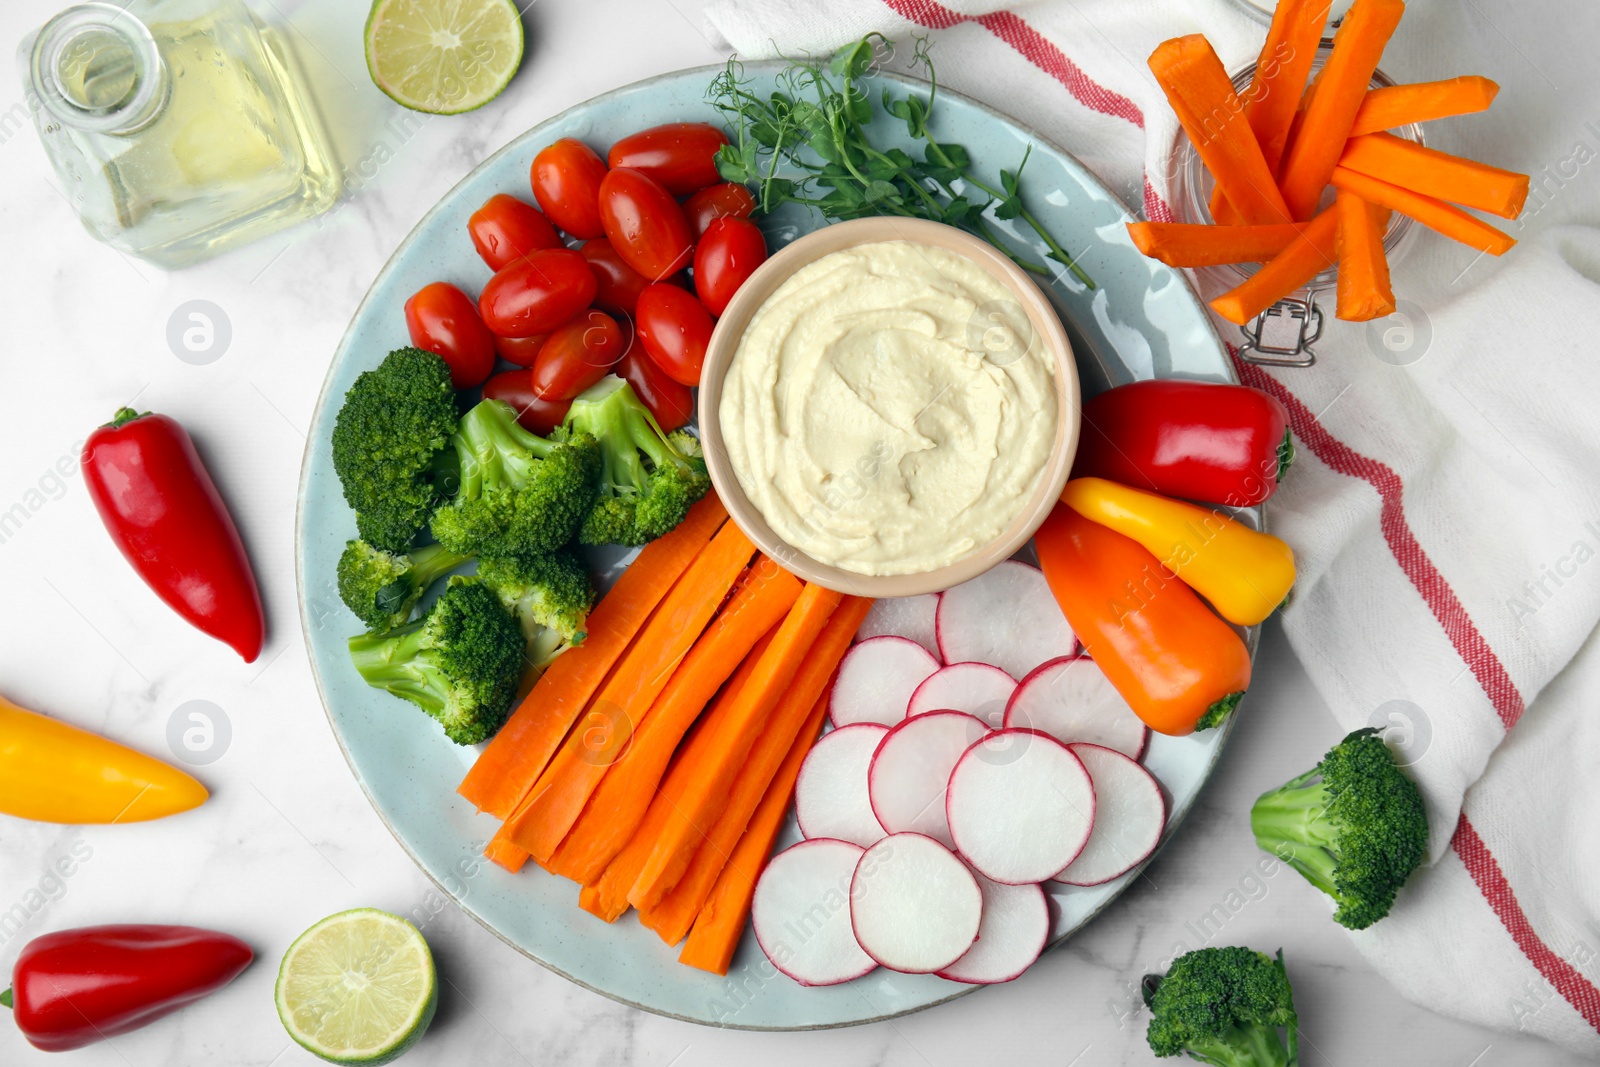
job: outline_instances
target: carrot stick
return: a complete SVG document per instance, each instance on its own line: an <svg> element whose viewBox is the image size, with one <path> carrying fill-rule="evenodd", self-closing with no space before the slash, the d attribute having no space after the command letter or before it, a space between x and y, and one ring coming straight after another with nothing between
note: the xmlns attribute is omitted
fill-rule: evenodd
<svg viewBox="0 0 1600 1067"><path fill-rule="evenodd" d="M664 688L633 737L624 759L615 763L601 781L581 815L548 863L549 870L584 884L594 881L626 844L643 819L671 757L689 727L764 634L779 623L800 594L802 582L760 556L737 593L707 629Z"/></svg>
<svg viewBox="0 0 1600 1067"><path fill-rule="evenodd" d="M1127 224L1128 233L1136 247L1144 254L1174 267L1193 267L1245 262L1265 262L1279 253L1306 228L1306 224L1289 223L1255 226L1239 226L1169 223L1136 222Z"/></svg>
<svg viewBox="0 0 1600 1067"><path fill-rule="evenodd" d="M558 657L475 762L457 792L481 810L504 820L512 815L606 675L661 600L727 519L726 510L713 492L696 504L678 527L645 547L587 619L587 640Z"/></svg>
<svg viewBox="0 0 1600 1067"><path fill-rule="evenodd" d="M1270 170L1275 171L1282 152L1328 18L1331 0L1281 0L1275 11L1250 85L1245 92L1245 112Z"/></svg>
<svg viewBox="0 0 1600 1067"><path fill-rule="evenodd" d="M522 869L529 857L528 853L503 835L504 825L499 829L484 848L484 856L511 873L518 873Z"/></svg>
<svg viewBox="0 0 1600 1067"><path fill-rule="evenodd" d="M1337 194L1335 206L1339 263L1337 281L1337 318L1348 321L1365 321L1393 313L1395 306L1379 217L1373 206L1352 193L1340 190Z"/></svg>
<svg viewBox="0 0 1600 1067"><path fill-rule="evenodd" d="M1257 224L1291 221L1284 202L1232 84L1209 42L1202 35L1194 34L1165 41L1150 55L1149 64L1186 132L1232 208L1244 223Z"/></svg>
<svg viewBox="0 0 1600 1067"><path fill-rule="evenodd" d="M772 711L729 792L727 805L711 830L698 843L692 861L673 889L654 907L641 912L640 921L672 946L682 940L688 933L724 867L819 698L829 688L828 683L872 603L870 599L846 597L831 616L787 690Z"/></svg>
<svg viewBox="0 0 1600 1067"><path fill-rule="evenodd" d="M1387 133L1382 132L1350 138L1341 157L1339 165L1417 192L1514 220L1520 213L1528 196L1530 180L1528 176L1425 147Z"/></svg>
<svg viewBox="0 0 1600 1067"><path fill-rule="evenodd" d="M1368 90L1352 124L1351 136L1357 136L1436 119L1486 110L1492 103L1499 90L1498 83L1481 76L1463 76L1439 81L1396 85Z"/></svg>
<svg viewBox="0 0 1600 1067"><path fill-rule="evenodd" d="M1446 236L1479 250L1495 255L1503 254L1516 244L1516 240L1506 233L1443 201L1340 166L1334 170L1332 180L1336 188L1352 192L1364 199L1406 215Z"/></svg>
<svg viewBox="0 0 1600 1067"><path fill-rule="evenodd" d="M786 817L802 763L815 742L828 708L826 693L817 700L724 867L695 920L678 962L724 976L744 930L757 880Z"/></svg>
<svg viewBox="0 0 1600 1067"><path fill-rule="evenodd" d="M624 753L658 695L712 618L757 550L738 526L727 522L666 597L612 673L530 793L530 800L514 817L506 833L540 862L548 862L611 765Z"/></svg>
<svg viewBox="0 0 1600 1067"><path fill-rule="evenodd" d="M693 769L693 780L675 805L644 866L628 894L629 903L642 910L654 907L676 884L693 859L694 849L724 811L732 783L784 690L790 685L812 645L842 600L841 594L807 583L737 700L729 705L725 724L716 731L706 730L704 749L685 762Z"/></svg>
<svg viewBox="0 0 1600 1067"><path fill-rule="evenodd" d="M1293 242L1252 276L1235 288L1211 301L1211 307L1225 319L1240 325L1246 324L1277 301L1300 287L1337 260L1337 227L1334 209L1330 208L1315 218Z"/></svg>
<svg viewBox="0 0 1600 1067"><path fill-rule="evenodd" d="M1355 0L1335 35L1332 50L1322 70L1298 132L1284 157L1280 183L1286 203L1295 220L1311 219L1343 149L1378 62L1404 10L1403 0Z"/></svg>

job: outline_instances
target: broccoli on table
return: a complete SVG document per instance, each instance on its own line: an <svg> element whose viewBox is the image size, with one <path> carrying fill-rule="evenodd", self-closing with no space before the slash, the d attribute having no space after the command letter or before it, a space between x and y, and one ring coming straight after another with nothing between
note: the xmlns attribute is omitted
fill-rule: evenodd
<svg viewBox="0 0 1600 1067"><path fill-rule="evenodd" d="M594 599L594 589L587 571L579 559L568 550L545 555L530 554L513 557L486 558L479 563L478 575L517 618L528 641L530 658L536 666L544 666L557 653L584 641L586 620Z"/></svg>
<svg viewBox="0 0 1600 1067"><path fill-rule="evenodd" d="M693 435L680 431L667 435L627 383L617 376L608 376L573 401L564 425L567 433L591 435L599 440L602 459L598 502L584 520L578 538L582 544L642 545L672 531L711 486L699 442Z"/></svg>
<svg viewBox="0 0 1600 1067"><path fill-rule="evenodd" d="M570 543L595 500L600 448L592 438L579 434L558 442L530 433L517 423L515 411L502 400L484 400L463 415L451 441L459 468L459 483L452 501L434 512L431 529L436 539L452 551L488 557L552 552Z"/></svg>
<svg viewBox="0 0 1600 1067"><path fill-rule="evenodd" d="M1387 915L1401 886L1426 856L1428 833L1425 805L1417 786L1401 771L1377 730L1368 728L1351 733L1329 751L1317 767L1259 798L1251 810L1251 824L1258 846L1279 856L1338 904L1334 919L1350 929L1364 929Z"/></svg>
<svg viewBox="0 0 1600 1067"><path fill-rule="evenodd" d="M437 462L457 425L459 414L447 364L439 356L413 347L392 351L376 369L361 374L347 393L332 432L332 459L347 501L356 512L359 535L376 548L403 553L425 526L440 496Z"/></svg>
<svg viewBox="0 0 1600 1067"><path fill-rule="evenodd" d="M428 588L451 570L469 561L471 556L452 552L438 544L421 547L407 554L386 551L361 540L351 540L347 545L337 565L337 585L342 602L372 631L381 633L408 622L414 608Z"/></svg>
<svg viewBox="0 0 1600 1067"><path fill-rule="evenodd" d="M440 723L448 737L459 745L473 744L491 737L504 722L521 678L525 645L523 631L495 593L476 579L456 576L423 619L382 635L369 633L350 638L349 647L353 663L367 683L415 703Z"/></svg>
<svg viewBox="0 0 1600 1067"><path fill-rule="evenodd" d="M1166 975L1146 975L1141 991L1152 1013L1146 1040L1157 1057L1170 1057L1186 1052L1194 1059L1218 1067L1292 1067L1297 1063L1298 1025L1290 983L1280 953L1276 959L1243 947L1212 947L1191 952L1174 960ZM1284 1028L1287 1044L1278 1032Z"/></svg>

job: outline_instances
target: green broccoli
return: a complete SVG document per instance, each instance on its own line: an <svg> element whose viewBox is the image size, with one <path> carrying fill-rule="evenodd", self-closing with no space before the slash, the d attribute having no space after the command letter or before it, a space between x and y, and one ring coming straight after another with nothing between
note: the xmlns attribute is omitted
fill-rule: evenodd
<svg viewBox="0 0 1600 1067"><path fill-rule="evenodd" d="M1426 855L1428 832L1425 804L1415 784L1399 768L1377 730L1368 728L1354 731L1329 751L1317 767L1259 798L1251 810L1251 824L1258 846L1279 856L1338 904L1334 919L1350 929L1364 929L1387 915L1401 886Z"/></svg>
<svg viewBox="0 0 1600 1067"><path fill-rule="evenodd" d="M361 540L350 540L337 565L337 585L342 602L372 631L382 633L407 622L416 604L432 585L451 570L470 560L470 556L452 552L437 544L421 547L408 554L388 552Z"/></svg>
<svg viewBox="0 0 1600 1067"><path fill-rule="evenodd" d="M447 736L459 745L474 744L492 736L504 722L521 678L525 645L522 630L495 593L476 579L456 576L423 619L382 635L369 633L350 638L349 649L356 669L369 684L415 703L442 725Z"/></svg>
<svg viewBox="0 0 1600 1067"><path fill-rule="evenodd" d="M487 558L480 562L478 576L518 618L532 648L539 648L542 631L554 631L559 648L582 643L586 635L585 627L587 615L593 603L594 591L588 572L578 558L568 550L545 555Z"/></svg>
<svg viewBox="0 0 1600 1067"><path fill-rule="evenodd" d="M347 502L355 510L359 535L376 548L394 552L406 552L426 523L440 496L436 464L458 423L459 413L448 366L439 356L416 348L404 348L391 352L376 369L362 373L346 394L332 433L332 456Z"/></svg>
<svg viewBox="0 0 1600 1067"><path fill-rule="evenodd" d="M577 537L582 544L643 545L673 530L711 487L699 440L685 432L665 433L625 380L610 375L574 400L564 424L567 433L591 435L599 440L602 457L599 499L583 522Z"/></svg>
<svg viewBox="0 0 1600 1067"><path fill-rule="evenodd" d="M1170 1057L1186 1052L1195 1060L1218 1067L1292 1067L1297 1063L1298 1025L1290 983L1279 951L1276 960L1246 947L1207 947L1176 958L1165 976L1146 975L1142 985L1143 998L1153 1013L1147 1031L1147 1043L1157 1057ZM1287 1043L1279 1036L1279 1027L1286 1031Z"/></svg>
<svg viewBox="0 0 1600 1067"><path fill-rule="evenodd" d="M431 529L436 539L452 551L486 557L552 552L570 543L596 499L600 454L598 443L585 435L571 435L560 441L547 440L524 429L517 422L514 410L502 400L484 400L463 415L452 442L459 467L459 484L453 501L434 512Z"/></svg>

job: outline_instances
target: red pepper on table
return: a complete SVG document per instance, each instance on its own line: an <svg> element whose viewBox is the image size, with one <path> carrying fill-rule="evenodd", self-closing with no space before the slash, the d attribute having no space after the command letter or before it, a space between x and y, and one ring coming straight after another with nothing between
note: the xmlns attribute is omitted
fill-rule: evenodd
<svg viewBox="0 0 1600 1067"><path fill-rule="evenodd" d="M184 926L108 925L61 931L39 937L25 946L14 967L12 988L0 995L0 1003L14 1010L16 1024L30 1044L46 1052L69 1051L140 1028L227 985L251 963L254 954L247 944L226 934Z"/></svg>
<svg viewBox="0 0 1600 1067"><path fill-rule="evenodd" d="M192 625L233 647L248 662L254 661L261 650L265 625L259 590L235 524L185 429L170 417L123 408L109 423L92 432L83 449L82 466L90 495L113 541L150 588Z"/></svg>
<svg viewBox="0 0 1600 1067"><path fill-rule="evenodd" d="M1084 404L1081 436L1071 477L1099 477L1164 495L1238 507L1257 505L1272 496L1294 457L1284 405L1263 391L1238 385L1169 379L1139 381L1105 391Z"/></svg>

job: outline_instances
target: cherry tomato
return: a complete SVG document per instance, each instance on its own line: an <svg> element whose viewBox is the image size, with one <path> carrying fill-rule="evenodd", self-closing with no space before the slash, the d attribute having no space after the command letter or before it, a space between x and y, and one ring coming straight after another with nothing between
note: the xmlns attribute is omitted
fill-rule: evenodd
<svg viewBox="0 0 1600 1067"><path fill-rule="evenodd" d="M562 240L547 218L531 205L507 194L495 194L469 218L469 233L477 251L491 269L496 271L529 253L543 249L562 247Z"/></svg>
<svg viewBox="0 0 1600 1067"><path fill-rule="evenodd" d="M629 315L633 314L639 292L652 282L626 264L608 239L598 238L584 243L579 250L595 275L598 285L595 303L602 308Z"/></svg>
<svg viewBox="0 0 1600 1067"><path fill-rule="evenodd" d="M650 411L665 432L670 432L686 425L694 414L694 397L690 389L669 377L648 357L636 348L623 358L617 368L618 374L629 383L641 401Z"/></svg>
<svg viewBox="0 0 1600 1067"><path fill-rule="evenodd" d="M540 351L532 372L532 386L536 395L545 399L571 399L601 380L624 354L625 337L616 320L603 312L592 309L554 330Z"/></svg>
<svg viewBox="0 0 1600 1067"><path fill-rule="evenodd" d="M642 172L623 168L608 172L600 187L600 215L606 236L624 262L651 281L658 281L689 265L693 255L693 240L681 207L665 188Z"/></svg>
<svg viewBox="0 0 1600 1067"><path fill-rule="evenodd" d="M702 189L691 196L682 205L696 240L702 235L715 218L724 217L748 218L754 211L756 206L755 198L746 186L737 183L725 182Z"/></svg>
<svg viewBox="0 0 1600 1067"><path fill-rule="evenodd" d="M483 321L493 333L505 337L525 337L551 331L589 306L597 292L597 283L584 258L574 250L561 248L540 250L516 261L497 272L483 289L478 302Z"/></svg>
<svg viewBox="0 0 1600 1067"><path fill-rule="evenodd" d="M440 355L449 366L453 385L458 390L472 388L482 383L493 370L495 356L494 339L482 320L472 300L458 288L446 282L435 282L424 287L406 301L404 309L408 332L414 346Z"/></svg>
<svg viewBox="0 0 1600 1067"><path fill-rule="evenodd" d="M534 393L532 385L532 371L525 369L497 373L485 383L483 389L483 399L496 399L506 402L516 411L519 424L529 431L547 437L565 418L571 405L571 400L542 399Z"/></svg>
<svg viewBox="0 0 1600 1067"><path fill-rule="evenodd" d="M606 172L606 164L594 151L576 139L564 138L549 145L536 156L530 169L530 181L535 198L546 215L561 229L578 238L589 239L601 236L603 231L598 211L599 189Z"/></svg>
<svg viewBox="0 0 1600 1067"><path fill-rule="evenodd" d="M617 141L608 152L607 163L610 168L631 168L647 174L676 196L687 195L721 180L714 157L718 149L730 143L721 129L702 123L670 123L646 129Z"/></svg>
<svg viewBox="0 0 1600 1067"><path fill-rule="evenodd" d="M721 316L735 293L768 256L763 235L757 226L747 219L724 217L713 221L696 247L693 276L696 289L701 301L713 315Z"/></svg>
<svg viewBox="0 0 1600 1067"><path fill-rule="evenodd" d="M536 334L528 337L494 337L495 350L501 358L520 367L530 368L534 365L538 352L550 334Z"/></svg>
<svg viewBox="0 0 1600 1067"><path fill-rule="evenodd" d="M636 311L637 328L640 344L653 361L673 380L687 386L697 385L714 325L712 316L694 295L668 283L655 283L641 292Z"/></svg>

